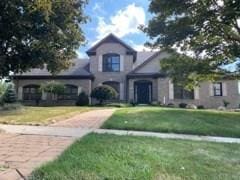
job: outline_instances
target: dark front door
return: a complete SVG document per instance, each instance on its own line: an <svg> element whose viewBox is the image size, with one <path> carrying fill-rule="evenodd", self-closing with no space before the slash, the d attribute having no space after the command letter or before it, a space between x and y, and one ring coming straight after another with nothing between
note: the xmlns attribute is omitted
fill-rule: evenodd
<svg viewBox="0 0 240 180"><path fill-rule="evenodd" d="M151 83L149 82L139 82L135 84L135 97L137 101L138 104L149 104L151 101Z"/></svg>

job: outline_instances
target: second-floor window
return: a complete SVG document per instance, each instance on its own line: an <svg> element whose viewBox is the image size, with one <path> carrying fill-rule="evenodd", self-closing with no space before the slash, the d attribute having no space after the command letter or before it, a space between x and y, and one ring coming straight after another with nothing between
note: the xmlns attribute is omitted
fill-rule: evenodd
<svg viewBox="0 0 240 180"><path fill-rule="evenodd" d="M214 83L213 86L213 95L216 96L222 96L223 95L222 90L222 83L220 82L216 83Z"/></svg>
<svg viewBox="0 0 240 180"><path fill-rule="evenodd" d="M106 54L104 55L103 56L103 72L119 72L120 70L120 55L116 54Z"/></svg>

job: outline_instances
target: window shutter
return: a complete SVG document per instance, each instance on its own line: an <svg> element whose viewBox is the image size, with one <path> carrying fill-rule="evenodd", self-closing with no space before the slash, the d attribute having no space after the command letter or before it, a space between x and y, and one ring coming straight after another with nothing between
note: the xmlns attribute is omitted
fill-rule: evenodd
<svg viewBox="0 0 240 180"><path fill-rule="evenodd" d="M98 71L101 72L102 72L102 55L99 55L98 66Z"/></svg>
<svg viewBox="0 0 240 180"><path fill-rule="evenodd" d="M124 56L122 55L120 55L120 71L124 71Z"/></svg>
<svg viewBox="0 0 240 180"><path fill-rule="evenodd" d="M197 99L198 101L199 97L199 87L196 87L194 90L194 99Z"/></svg>
<svg viewBox="0 0 240 180"><path fill-rule="evenodd" d="M227 96L227 86L226 82L223 82L222 85L222 94L223 96Z"/></svg>
<svg viewBox="0 0 240 180"><path fill-rule="evenodd" d="M172 82L170 80L169 83L169 99L172 100L174 99L174 86Z"/></svg>
<svg viewBox="0 0 240 180"><path fill-rule="evenodd" d="M210 83L209 86L209 96L213 96L214 95L213 92L213 83Z"/></svg>

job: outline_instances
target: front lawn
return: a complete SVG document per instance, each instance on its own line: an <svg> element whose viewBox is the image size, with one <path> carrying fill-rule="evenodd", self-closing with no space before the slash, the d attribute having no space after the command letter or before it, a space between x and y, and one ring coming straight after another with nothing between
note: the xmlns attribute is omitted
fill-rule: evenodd
<svg viewBox="0 0 240 180"><path fill-rule="evenodd" d="M66 106L48 107L31 107L27 106L22 109L17 110L5 111L0 111L0 123L9 124L24 124L41 125L45 125L54 122L58 121L63 120L72 116L77 113L80 113L85 112L91 110L91 108L89 107Z"/></svg>
<svg viewBox="0 0 240 180"><path fill-rule="evenodd" d="M240 112L228 112L209 110L199 110L177 109L171 108L149 107L136 107L134 108L127 108L121 109L116 111L110 119L103 124L102 128L113 129L136 130L143 131L166 132L176 133L191 134L204 135L219 136L236 137L240 137Z"/></svg>
<svg viewBox="0 0 240 180"><path fill-rule="evenodd" d="M113 180L117 179L156 180L165 179L163 180L189 179L220 180L239 179L240 175L240 144L227 144L173 140L168 140L146 137L120 136L112 135L104 135L90 134L75 143L68 149L56 160L45 165L34 171L30 179L35 180L80 180L78 179L91 180L106 179Z"/></svg>

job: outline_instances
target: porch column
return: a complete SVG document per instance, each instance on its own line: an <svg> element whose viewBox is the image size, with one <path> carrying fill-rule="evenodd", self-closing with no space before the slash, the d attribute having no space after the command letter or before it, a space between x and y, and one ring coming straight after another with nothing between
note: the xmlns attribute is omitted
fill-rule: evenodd
<svg viewBox="0 0 240 180"><path fill-rule="evenodd" d="M171 80L169 80L169 99L172 100L174 99L174 86Z"/></svg>
<svg viewBox="0 0 240 180"><path fill-rule="evenodd" d="M194 88L194 99L199 100L199 87L195 87L197 88Z"/></svg>
<svg viewBox="0 0 240 180"><path fill-rule="evenodd" d="M120 100L124 100L124 83L120 83L120 95L119 93L120 97Z"/></svg>
<svg viewBox="0 0 240 180"><path fill-rule="evenodd" d="M161 89L160 78L158 78L157 81L157 96L158 102L161 102L160 89Z"/></svg>
<svg viewBox="0 0 240 180"><path fill-rule="evenodd" d="M42 95L41 99L43 100L47 100L47 93L43 91L42 90Z"/></svg>
<svg viewBox="0 0 240 180"><path fill-rule="evenodd" d="M82 87L80 86L78 86L78 90L77 94L79 95L81 93L82 89Z"/></svg>
<svg viewBox="0 0 240 180"><path fill-rule="evenodd" d="M88 88L89 92L88 90L89 101L90 106L92 102L91 94L92 88L92 80L89 80L89 85L88 87L89 89Z"/></svg>
<svg viewBox="0 0 240 180"><path fill-rule="evenodd" d="M18 88L18 100L23 100L23 88L24 87L20 86Z"/></svg>

